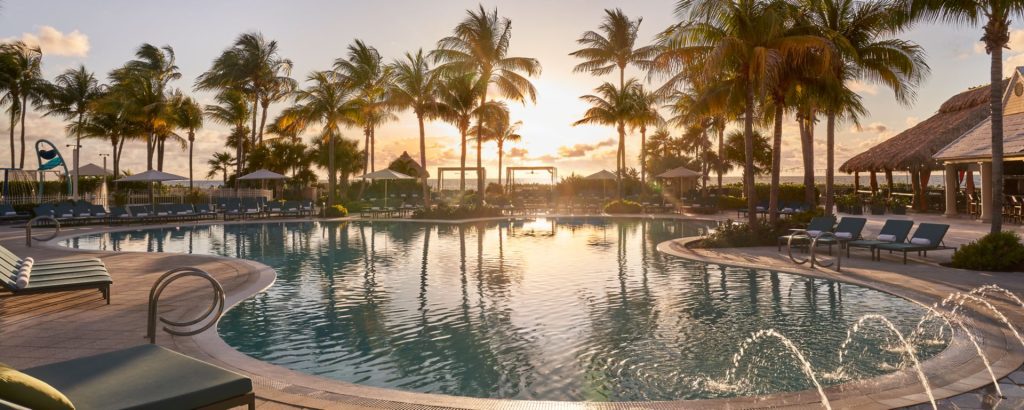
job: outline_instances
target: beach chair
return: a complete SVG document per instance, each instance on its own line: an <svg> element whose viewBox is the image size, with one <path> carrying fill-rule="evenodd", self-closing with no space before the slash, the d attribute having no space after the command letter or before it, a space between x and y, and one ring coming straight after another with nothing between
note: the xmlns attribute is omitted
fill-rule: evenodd
<svg viewBox="0 0 1024 410"><path fill-rule="evenodd" d="M834 237L817 238L816 244L821 245L827 245L829 249L829 254L831 254L831 247L835 244L843 244L855 240L861 239L862 231L866 224L866 218L854 217L843 217L836 226L833 232Z"/></svg>
<svg viewBox="0 0 1024 410"><path fill-rule="evenodd" d="M880 244L874 247L879 254L879 260L881 251L886 250L893 252L903 252L903 264L907 264L907 252L915 252L926 257L928 251L937 250L954 250L957 248L944 246L943 241L945 235L948 231L949 225L943 224L925 223L921 223L916 230L908 242L897 242Z"/></svg>
<svg viewBox="0 0 1024 410"><path fill-rule="evenodd" d="M111 207L107 219L108 223L128 223L132 221L132 217L126 208L120 207Z"/></svg>
<svg viewBox="0 0 1024 410"><path fill-rule="evenodd" d="M204 219L216 219L217 215L216 211L208 204L197 204L194 208L196 213L199 218Z"/></svg>
<svg viewBox="0 0 1024 410"><path fill-rule="evenodd" d="M0 204L0 221L5 221L22 219L26 219L29 217L27 214L23 214L16 211L12 204Z"/></svg>
<svg viewBox="0 0 1024 410"><path fill-rule="evenodd" d="M863 239L851 241L847 244L847 257L850 257L850 248L868 248L874 260L875 256L875 248L879 245L891 243L904 243L914 224L912 220L886 220L877 237L873 240Z"/></svg>
<svg viewBox="0 0 1024 410"><path fill-rule="evenodd" d="M75 212L74 205L67 203L60 203L54 208L53 216L57 219L63 224L73 224L76 218Z"/></svg>
<svg viewBox="0 0 1024 410"><path fill-rule="evenodd" d="M784 243L790 243L791 238L795 242L799 240L800 242L807 243L810 239L818 236L823 232L831 232L835 223L835 216L821 216L819 217L813 217L806 228L807 235L799 234L792 234L780 236L777 241L777 248L779 252Z"/></svg>
<svg viewBox="0 0 1024 410"><path fill-rule="evenodd" d="M284 214L283 201L272 201L267 204L266 211L267 216L283 216Z"/></svg>
<svg viewBox="0 0 1024 410"><path fill-rule="evenodd" d="M147 344L120 350L30 368L20 372L10 368L2 369L9 379L28 381L25 385L40 389L34 396L59 394L56 400L67 401L76 408L87 409L164 408L169 409L227 409L243 405L255 410L255 396L251 380L246 377L153 344ZM15 402L16 397L7 397L7 402L19 407L32 408L48 407L45 403Z"/></svg>
<svg viewBox="0 0 1024 410"><path fill-rule="evenodd" d="M95 289L99 290L108 305L110 301L110 286L113 282L101 260L93 258L85 259L56 260L33 262L29 277L24 281L19 281L19 271L26 261L0 245L0 281L6 297L45 293L53 293L71 291Z"/></svg>
<svg viewBox="0 0 1024 410"><path fill-rule="evenodd" d="M262 212L259 202L256 198L244 198L241 202L241 209L244 216L249 217L259 217Z"/></svg>
<svg viewBox="0 0 1024 410"><path fill-rule="evenodd" d="M289 200L284 202L282 206L282 214L289 216L300 216L301 214L300 207L300 203L297 201L293 201Z"/></svg>
<svg viewBox="0 0 1024 410"><path fill-rule="evenodd" d="M55 207L51 204L41 204L33 208L33 212L35 216L49 216L56 217L56 212Z"/></svg>
<svg viewBox="0 0 1024 410"><path fill-rule="evenodd" d="M309 216L313 216L315 213L315 209L313 201L309 200L299 202L299 210L301 214Z"/></svg>

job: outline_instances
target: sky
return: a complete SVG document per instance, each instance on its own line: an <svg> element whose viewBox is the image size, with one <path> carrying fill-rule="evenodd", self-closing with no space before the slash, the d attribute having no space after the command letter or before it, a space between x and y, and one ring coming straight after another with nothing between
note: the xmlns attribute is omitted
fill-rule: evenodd
<svg viewBox="0 0 1024 410"><path fill-rule="evenodd" d="M70 68L83 64L105 83L107 73L130 59L141 43L173 46L183 78L171 85L197 97L203 103L212 103L212 94L193 90L194 81L240 33L258 31L279 42L281 54L294 62L293 77L303 82L311 71L328 69L356 38L376 47L388 62L420 48L428 51L466 15L466 10L481 4L512 20L511 56L538 58L544 71L532 80L538 91L536 103L510 104L512 120L523 120L523 142L506 146L505 165L548 165L558 167L560 176L591 173L614 168L615 130L606 126L571 126L588 107L578 98L605 81L617 81L617 75L598 77L571 70L579 61L567 54L577 49L576 39L585 31L597 29L606 8L621 8L629 17L643 17L639 38L646 43L675 20L672 0L608 1L604 0L430 1L408 0L368 1L214 1L182 0L174 3L126 0L83 1L77 0L5 0L0 11L0 40L20 39L42 47L44 75L49 79ZM979 27L926 24L913 27L899 36L923 46L932 73L919 87L916 100L908 106L897 104L889 90L871 83L850 84L861 96L870 113L861 120L861 129L842 123L837 132L836 165L934 114L942 102L959 91L988 82L989 58L977 41L981 34ZM377 167L381 169L405 150L418 159L418 132L414 115L402 111L397 121L385 124L377 132ZM429 166L458 166L458 132L453 126L432 121L426 127ZM197 180L206 176L207 162L213 152L230 150L223 145L229 129L209 122L197 135L194 165ZM65 121L34 112L29 115L26 128L29 150L40 137L51 140L62 149L73 141L64 131ZM787 121L784 126L782 174L801 174L799 138L795 122ZM145 170L145 145L139 141L125 146L121 168L137 172ZM1024 60L1024 30L1014 27L1009 51L1005 53L1007 72ZM103 164L100 154L110 152L109 144L96 141L82 144L81 163ZM187 151L172 150L166 154L165 171L187 175ZM639 134L627 136L628 165L638 167ZM821 174L825 166L823 125L816 133L816 167ZM484 146L484 164L493 178L497 164L497 148L490 144ZM0 166L8 166L9 146L0 143ZM344 136L361 139L361 130L349 129ZM36 167L30 151L25 162L28 169ZM271 119L286 103L271 106ZM0 118L0 129L6 134L9 123ZM626 75L644 78L644 74L630 69Z"/></svg>

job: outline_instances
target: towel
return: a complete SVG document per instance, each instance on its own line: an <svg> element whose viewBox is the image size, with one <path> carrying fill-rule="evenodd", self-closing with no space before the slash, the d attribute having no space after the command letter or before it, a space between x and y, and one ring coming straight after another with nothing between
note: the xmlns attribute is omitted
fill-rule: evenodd
<svg viewBox="0 0 1024 410"><path fill-rule="evenodd" d="M836 232L835 235L837 238L844 239L853 239L852 234L853 233L847 232Z"/></svg>
<svg viewBox="0 0 1024 410"><path fill-rule="evenodd" d="M142 212L138 213L134 215L140 217L144 217L148 216L148 213Z"/></svg>
<svg viewBox="0 0 1024 410"><path fill-rule="evenodd" d="M6 211L4 214L4 216L16 216L17 214L17 212L15 211Z"/></svg>
<svg viewBox="0 0 1024 410"><path fill-rule="evenodd" d="M807 234L812 237L817 237L821 235L822 233L822 231L816 230L806 230Z"/></svg>
<svg viewBox="0 0 1024 410"><path fill-rule="evenodd" d="M761 206L759 206L755 208L757 209L756 210L760 212L766 210L766 208Z"/></svg>
<svg viewBox="0 0 1024 410"><path fill-rule="evenodd" d="M99 212L95 214L95 216L100 217L105 217L106 215L107 214L103 212Z"/></svg>
<svg viewBox="0 0 1024 410"><path fill-rule="evenodd" d="M792 208L783 208L781 212L784 213L790 213L794 212L794 209Z"/></svg>
<svg viewBox="0 0 1024 410"><path fill-rule="evenodd" d="M894 242L896 238L895 239L895 235L887 234L881 234L876 238L880 241L887 242Z"/></svg>
<svg viewBox="0 0 1024 410"><path fill-rule="evenodd" d="M22 277L20 275L16 281L16 287L20 290L26 288L29 284L29 278L27 277Z"/></svg>
<svg viewBox="0 0 1024 410"><path fill-rule="evenodd" d="M930 246L932 244L930 240L925 238L918 238L916 237L911 239L911 244L926 246Z"/></svg>

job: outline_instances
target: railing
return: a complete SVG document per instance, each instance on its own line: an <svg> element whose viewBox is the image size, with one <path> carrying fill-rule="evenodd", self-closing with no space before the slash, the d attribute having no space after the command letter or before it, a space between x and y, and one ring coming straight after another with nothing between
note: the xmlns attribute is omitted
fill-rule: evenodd
<svg viewBox="0 0 1024 410"><path fill-rule="evenodd" d="M26 247L31 247L33 240L38 241L48 241L54 239L60 232L60 222L55 217L47 215L38 216L31 219L27 222L25 227L26 243ZM38 221L43 221L45 220L52 221L55 227L55 230L52 235L46 238L35 238L32 233L33 225Z"/></svg>
<svg viewBox="0 0 1024 410"><path fill-rule="evenodd" d="M841 270L841 258L842 252L837 252L836 257L832 260L819 259L816 252L819 239L826 239L838 242L838 238L831 232L822 232L816 236L811 236L807 230L797 229L789 235L787 243L787 250L790 260L799 265L809 262L812 269L817 266L826 267L830 267L835 263L837 271ZM793 255L794 239L801 240L809 240L808 249L809 256L806 258L798 259Z"/></svg>
<svg viewBox="0 0 1024 410"><path fill-rule="evenodd" d="M170 270L162 275L153 285L149 297L147 328L146 336L153 345L156 341L156 325L157 319L164 324L163 330L174 336L189 336L201 333L217 323L225 309L225 293L220 283L207 272L201 269L192 267L183 267ZM207 280L213 289L213 302L205 312L194 319L181 322L177 322L158 316L158 305L161 294L172 282L185 277L197 277ZM180 329L193 326L204 321L208 322L197 329L186 330Z"/></svg>

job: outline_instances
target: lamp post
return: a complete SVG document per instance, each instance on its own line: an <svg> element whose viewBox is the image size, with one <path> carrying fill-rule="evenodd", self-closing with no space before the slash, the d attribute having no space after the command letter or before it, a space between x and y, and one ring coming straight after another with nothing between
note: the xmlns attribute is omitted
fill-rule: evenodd
<svg viewBox="0 0 1024 410"><path fill-rule="evenodd" d="M103 158L103 169L105 173L107 170L107 157L111 156L110 155L109 153L102 153L97 155Z"/></svg>
<svg viewBox="0 0 1024 410"><path fill-rule="evenodd" d="M73 165L72 196L75 200L79 199L79 151L82 145L74 144L69 144L65 146L73 148Z"/></svg>

